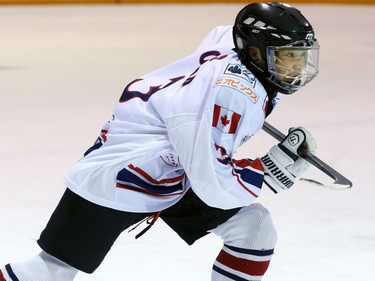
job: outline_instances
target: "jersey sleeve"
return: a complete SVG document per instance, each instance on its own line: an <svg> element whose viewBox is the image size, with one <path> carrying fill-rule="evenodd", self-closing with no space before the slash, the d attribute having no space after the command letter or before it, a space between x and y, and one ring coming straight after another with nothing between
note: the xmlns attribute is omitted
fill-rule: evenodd
<svg viewBox="0 0 375 281"><path fill-rule="evenodd" d="M206 107L201 116L180 115L168 118L166 124L170 140L180 159L194 191L208 205L223 209L227 209L245 206L251 204L259 195L263 181L263 167L259 160L241 159L234 159L233 156L237 148L249 137L262 127L264 116L261 99L254 101L255 92L250 92L249 85L240 80L236 80L239 91L233 85L225 86L223 81L216 80L215 97Z"/></svg>
<svg viewBox="0 0 375 281"><path fill-rule="evenodd" d="M199 52L203 51L217 45L223 45L230 46L234 49L234 46L232 34L232 26L217 26L210 31L202 41L198 47L196 51Z"/></svg>

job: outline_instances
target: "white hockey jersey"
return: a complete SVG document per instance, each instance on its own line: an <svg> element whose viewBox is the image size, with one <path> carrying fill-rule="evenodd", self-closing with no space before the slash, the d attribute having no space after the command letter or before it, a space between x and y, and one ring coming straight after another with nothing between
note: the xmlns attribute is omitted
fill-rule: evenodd
<svg viewBox="0 0 375 281"><path fill-rule="evenodd" d="M263 181L263 167L259 160L252 161L248 159L237 160L232 157L238 148L261 128L264 122L268 97L262 85L240 61L233 49L231 34L231 27L216 27L206 38L194 53L189 56L134 80L126 86L115 108L111 119L105 124L97 141L66 175L65 184L74 192L86 199L97 204L118 210L138 212L153 212L165 209L177 202L189 188L193 188L196 194L208 205L223 209L227 209L249 205L259 195Z"/></svg>

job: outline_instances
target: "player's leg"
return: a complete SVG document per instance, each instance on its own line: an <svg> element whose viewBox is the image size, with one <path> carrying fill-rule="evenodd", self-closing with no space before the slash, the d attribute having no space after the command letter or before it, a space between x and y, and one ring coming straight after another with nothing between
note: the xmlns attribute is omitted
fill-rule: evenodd
<svg viewBox="0 0 375 281"><path fill-rule="evenodd" d="M40 254L30 259L23 262L8 264L0 270L0 281L8 280L13 281L19 280L26 281L32 280L45 281L55 280L64 281L68 281L73 280L79 270L57 259L43 251Z"/></svg>
<svg viewBox="0 0 375 281"><path fill-rule="evenodd" d="M225 222L238 212L242 208L227 210L211 207L206 204L194 193L192 189L189 189L183 197L173 206L161 212L160 218L176 232L187 244L192 245L195 241L209 233L209 231L215 228L219 225Z"/></svg>
<svg viewBox="0 0 375 281"><path fill-rule="evenodd" d="M211 232L221 237L224 241L224 245L217 258L214 264L212 276L212 281L243 280L260 280L267 269L277 240L277 235L269 213L264 207L259 204L254 204L247 207L225 210L211 207L207 205L190 189L182 199L173 206L161 212L161 217L184 241L190 245L200 238Z"/></svg>
<svg viewBox="0 0 375 281"><path fill-rule="evenodd" d="M121 232L149 215L123 212L103 207L92 203L67 190L61 200L51 217L46 227L41 234L38 244L43 249L42 253L22 263L11 263L1 269L0 277L0 281L14 281L18 280L23 281L66 281L73 280L78 270L88 273L92 273L100 264Z"/></svg>
<svg viewBox="0 0 375 281"><path fill-rule="evenodd" d="M212 276L212 280L217 281L222 281L235 280L242 281L251 280L261 280L267 270L276 244L277 236L269 211L259 204L253 204L249 206L241 208L241 210L224 223L215 228L212 232L221 237L224 241L224 245L216 259L213 266Z"/></svg>

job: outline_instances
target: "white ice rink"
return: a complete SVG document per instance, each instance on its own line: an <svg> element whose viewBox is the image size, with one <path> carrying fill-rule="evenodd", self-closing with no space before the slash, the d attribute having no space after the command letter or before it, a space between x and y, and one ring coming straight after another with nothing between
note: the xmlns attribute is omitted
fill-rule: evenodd
<svg viewBox="0 0 375 281"><path fill-rule="evenodd" d="M95 140L102 125L111 115L112 109L126 84L138 76L190 53L209 30L216 25L231 24L237 12L243 5L160 5L28 6L24 7L0 6L0 117L1 123L0 164L0 264L26 259L40 251L35 242L64 190L62 178L67 170ZM375 6L303 5L297 5L312 23L321 45L321 71L317 78L297 94L283 98L280 105L270 117L268 121L285 132L290 126L303 125L314 135L319 145L318 156L353 181L354 187L347 191L335 191L300 183L288 192L273 195L266 187L260 200L272 213L279 235L278 247L264 281L375 281L375 188L374 184L375 104ZM99 269L93 275L79 274L77 280L172 281L210 281L211 265L221 247L221 241L213 235L206 236L190 248L160 221L139 240L134 240L134 233L122 235ZM239 157L254 157L262 155L276 141L262 132L238 151ZM312 169L311 174L318 177L322 174Z"/></svg>

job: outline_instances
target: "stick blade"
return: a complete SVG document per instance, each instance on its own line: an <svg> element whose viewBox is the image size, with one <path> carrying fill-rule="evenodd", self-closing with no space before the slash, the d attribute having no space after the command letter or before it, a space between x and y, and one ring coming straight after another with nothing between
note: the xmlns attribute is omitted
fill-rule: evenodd
<svg viewBox="0 0 375 281"><path fill-rule="evenodd" d="M305 179L305 181L309 181L309 182L317 184L321 186L326 187L333 189L348 189L352 187L353 185L351 181L335 170L332 167L325 163L313 154L310 154L302 156L303 157L314 166L323 172L329 177L335 181L332 183L323 183L316 180L310 179Z"/></svg>
<svg viewBox="0 0 375 281"><path fill-rule="evenodd" d="M352 183L350 181L346 182L338 182L338 181L331 183L326 183L320 182L316 180L308 178L300 178L300 181L308 182L308 183L321 187L338 190L346 190L351 188L352 187Z"/></svg>

